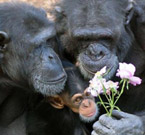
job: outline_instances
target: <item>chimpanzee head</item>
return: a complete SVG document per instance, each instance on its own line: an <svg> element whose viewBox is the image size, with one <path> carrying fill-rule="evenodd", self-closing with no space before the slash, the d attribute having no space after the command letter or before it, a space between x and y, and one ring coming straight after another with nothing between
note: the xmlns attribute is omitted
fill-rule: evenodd
<svg viewBox="0 0 145 135"><path fill-rule="evenodd" d="M72 64L67 61L63 61L63 65L67 74L68 77L67 80L64 90L58 95L52 96L48 98L48 100L53 107L59 109L63 109L66 107L70 109L75 113L79 114L81 120L85 122L92 122L98 115L98 106L96 105L94 97L90 94L92 93L87 92L88 82L89 81L85 81L83 77L81 75L78 69Z"/></svg>
<svg viewBox="0 0 145 135"><path fill-rule="evenodd" d="M5 76L15 82L26 87L27 84L39 92L46 95L51 95L55 94L59 92L63 89L66 78L66 74L63 68L60 60L58 56L54 51L56 44L54 24L48 20L46 14L44 10L33 7L33 6L22 3L4 3L0 5L0 67L4 75Z"/></svg>
<svg viewBox="0 0 145 135"><path fill-rule="evenodd" d="M65 50L70 56L76 62L80 69L83 75L87 78L92 78L95 72L96 72L105 66L107 66L109 73L105 76L107 80L112 77L116 71L118 67L119 62L123 62L132 45L134 38L132 31L130 29L130 22L132 18L133 14L133 2L128 2L128 0L89 0L91 1L85 0L64 0L60 3L60 7L56 6L56 24L58 33L60 33L60 40L64 46Z"/></svg>

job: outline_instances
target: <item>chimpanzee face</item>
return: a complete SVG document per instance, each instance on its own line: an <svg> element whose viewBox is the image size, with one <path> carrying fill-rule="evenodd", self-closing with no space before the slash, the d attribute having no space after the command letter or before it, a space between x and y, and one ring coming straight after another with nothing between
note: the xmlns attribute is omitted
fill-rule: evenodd
<svg viewBox="0 0 145 135"><path fill-rule="evenodd" d="M124 1L108 0L103 0L103 2L98 0L93 0L89 1L85 0L77 0L73 1L69 0L64 0L62 3L62 7L64 16L62 20L66 24L64 33L60 37L61 40L66 50L66 52L74 58L82 73L86 78L92 78L95 72L96 72L105 66L107 66L108 71L110 71L106 76L106 80L112 77L116 71L119 62L124 60L125 57L131 46L132 42L132 34L129 29L128 30L124 24L126 20L126 12L125 10L128 5L127 1L123 0ZM59 21L59 19L58 24L60 24ZM64 30L64 25L63 28Z"/></svg>
<svg viewBox="0 0 145 135"><path fill-rule="evenodd" d="M65 87L63 92L62 92L58 95L53 96L48 98L49 103L55 108L60 109L64 109L64 107L66 107L70 109L75 113L78 113L80 117L81 120L85 122L90 122L94 120L98 115L98 107L96 103L95 102L94 98L91 94L87 92L88 82L84 80L77 68L76 68L72 65L71 65L67 62L63 63L64 68L65 66L65 70L66 72L68 77L67 80Z"/></svg>
<svg viewBox="0 0 145 135"><path fill-rule="evenodd" d="M25 4L11 4L0 4L0 18L1 22L0 25L1 31L0 35L1 39L1 67L3 72L10 78L14 81L24 85L28 84L37 91L45 95L52 95L58 93L63 89L66 78L66 74L63 68L60 60L58 55L53 51L57 44L55 37L55 33L54 24L48 20L44 11L36 8L32 6Z"/></svg>

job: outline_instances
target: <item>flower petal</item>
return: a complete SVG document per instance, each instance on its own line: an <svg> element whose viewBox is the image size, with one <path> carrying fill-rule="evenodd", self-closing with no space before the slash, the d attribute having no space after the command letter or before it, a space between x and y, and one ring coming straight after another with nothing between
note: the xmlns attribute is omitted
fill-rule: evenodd
<svg viewBox="0 0 145 135"><path fill-rule="evenodd" d="M134 77L132 77L129 79L129 83L130 83L135 86L141 84L141 80L142 81L139 77L132 76Z"/></svg>
<svg viewBox="0 0 145 135"><path fill-rule="evenodd" d="M117 76L123 79L126 78L124 79L129 79L134 76L135 70L136 70L134 65L132 64L123 63L119 63L119 69L117 71L116 76Z"/></svg>
<svg viewBox="0 0 145 135"><path fill-rule="evenodd" d="M106 66L104 67L100 70L100 74L102 75L106 73Z"/></svg>
<svg viewBox="0 0 145 135"><path fill-rule="evenodd" d="M98 95L97 91L93 90L91 90L91 95L97 97Z"/></svg>

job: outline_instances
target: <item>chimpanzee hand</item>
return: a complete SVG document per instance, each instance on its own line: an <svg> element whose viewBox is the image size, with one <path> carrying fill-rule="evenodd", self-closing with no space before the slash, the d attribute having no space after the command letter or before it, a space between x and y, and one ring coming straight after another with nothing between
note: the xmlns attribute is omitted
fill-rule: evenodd
<svg viewBox="0 0 145 135"><path fill-rule="evenodd" d="M114 110L112 114L112 117L109 117L105 114L101 116L100 117L98 121L94 123L93 128L94 129L91 134L92 135L141 135L145 134L143 131L143 124L140 118L141 117L139 117L135 115L129 114L124 112L120 112L116 110Z"/></svg>

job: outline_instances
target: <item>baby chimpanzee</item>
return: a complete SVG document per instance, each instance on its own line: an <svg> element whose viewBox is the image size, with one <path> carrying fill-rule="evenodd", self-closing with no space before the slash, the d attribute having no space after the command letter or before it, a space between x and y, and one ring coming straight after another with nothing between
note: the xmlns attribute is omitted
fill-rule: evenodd
<svg viewBox="0 0 145 135"><path fill-rule="evenodd" d="M28 135L89 135L89 133L86 128L83 122L90 122L94 120L98 114L98 108L95 102L94 103L94 98L87 92L85 90L88 85L88 83L84 81L79 72L71 63L65 61L63 64L68 76L67 82L64 91L58 95L53 96L51 97L47 97L47 99L41 102L34 110L29 112L28 114L27 125L27 131Z"/></svg>

